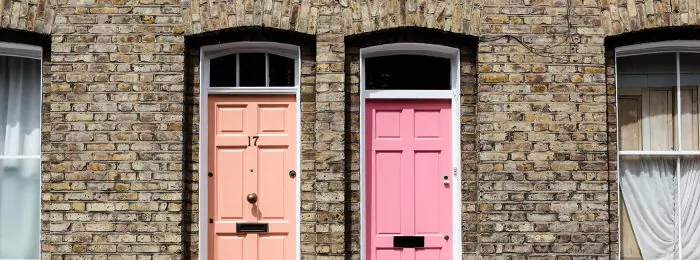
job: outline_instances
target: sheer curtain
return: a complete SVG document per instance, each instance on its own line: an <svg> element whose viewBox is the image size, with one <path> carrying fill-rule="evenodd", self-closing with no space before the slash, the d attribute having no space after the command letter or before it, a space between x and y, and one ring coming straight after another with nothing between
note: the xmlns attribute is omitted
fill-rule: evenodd
<svg viewBox="0 0 700 260"><path fill-rule="evenodd" d="M14 57L0 56L0 259L39 259L40 195L40 139L41 79L40 60Z"/></svg>
<svg viewBox="0 0 700 260"><path fill-rule="evenodd" d="M682 259L700 259L700 229L700 199L700 158L685 158L681 159L680 190L679 194L680 198L680 208Z"/></svg>
<svg viewBox="0 0 700 260"><path fill-rule="evenodd" d="M623 158L620 163L620 183L627 209L635 236L644 259L676 259L678 253L676 213L676 163L674 158L662 158L646 157L642 159Z"/></svg>

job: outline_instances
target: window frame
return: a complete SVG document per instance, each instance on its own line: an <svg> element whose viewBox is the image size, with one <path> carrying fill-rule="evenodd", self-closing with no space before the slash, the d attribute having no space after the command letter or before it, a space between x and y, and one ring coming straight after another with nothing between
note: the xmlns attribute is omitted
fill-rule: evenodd
<svg viewBox="0 0 700 260"><path fill-rule="evenodd" d="M297 125L296 140L297 144L296 155L296 167L298 176L302 176L304 171L301 166L302 145L301 140L301 112L301 47L296 45L275 42L255 41L243 41L204 46L200 48L199 64L200 68L198 72L200 79L199 104L199 167L198 171L199 175L199 207L198 211L199 219L199 254L198 259L203 260L208 259L209 251L208 246L211 241L209 241L208 216L209 201L208 194L208 139L208 95L267 95L271 94L296 95L296 119ZM294 86L278 87L211 87L209 83L210 59L236 53L251 53L249 52L270 53L294 59ZM301 259L301 218L298 217L296 223L296 233L297 239L295 245L295 259ZM301 217L301 178L296 178L296 215Z"/></svg>
<svg viewBox="0 0 700 260"><path fill-rule="evenodd" d="M615 96L616 106L619 110L619 88L620 89L618 77L618 58L651 54L668 53L676 53L676 85L674 90L676 93L674 100L676 104L674 110L677 114L681 109L681 81L680 53L700 53L700 41L684 40L675 40L673 41L666 41L647 43L618 47L615 50ZM682 143L679 138L683 135L681 127L678 127L674 133L678 136L678 146L676 150L670 151L632 150L622 150L618 147L617 150L619 155L627 156L642 155L669 156L700 155L700 150L683 150ZM681 126L681 116L676 116L675 121L676 125ZM619 111L616 114L616 126L619 133ZM619 147L620 137L618 133L617 140Z"/></svg>
<svg viewBox="0 0 700 260"><path fill-rule="evenodd" d="M269 93L296 93L300 86L300 70L301 66L300 47L294 45L272 42L235 42L230 43L201 47L201 62L200 67L201 83L201 88L205 89L209 94L226 93L246 93L250 94ZM240 54L242 53L265 53L265 74L266 82L265 86L234 86L212 87L210 84L210 64L212 59L234 54ZM272 54L292 59L294 60L294 82L293 86L269 86L269 54ZM240 79L239 75L240 67L239 62L240 56L236 56L237 63L236 74L236 85L239 85Z"/></svg>
<svg viewBox="0 0 700 260"><path fill-rule="evenodd" d="M360 159L359 176L360 210L360 260L367 260L367 242L367 205L366 152L364 148L366 140L365 104L367 99L442 99L451 101L451 114L452 124L451 128L452 158L452 219L453 223L452 234L452 259L462 259L462 227L461 223L463 219L461 213L462 202L461 197L462 192L461 163L461 106L461 81L460 50L456 48L435 44L408 42L399 42L372 46L359 49L359 73L360 77L359 84L360 107L359 111L360 131ZM450 90L410 90L392 89L388 90L366 89L365 82L365 58L406 54L429 56L449 59L451 64L450 71Z"/></svg>
<svg viewBox="0 0 700 260"><path fill-rule="evenodd" d="M39 80L39 104L43 104L43 59L43 50L41 46L0 41L0 56L5 56L23 58L37 60L40 62L39 71L40 75ZM34 242L38 244L37 260L41 258L41 235L42 231L41 226L42 220L41 213L43 209L41 199L42 191L41 187L42 183L42 179L41 175L43 172L41 165L41 160L43 152L41 146L43 142L43 137L40 132L39 137L39 154L35 155L0 155L0 160L9 159L38 159L40 172L39 181L39 191L37 205L39 208L39 212L38 219L36 219L39 240ZM39 129L41 133L42 120L42 109L39 109ZM4 260L13 260L10 258L8 259L1 259Z"/></svg>
<svg viewBox="0 0 700 260"><path fill-rule="evenodd" d="M700 150L683 150L682 139L682 123L680 114L682 110L680 53L700 53L700 40L672 40L670 41L662 41L623 46L615 48L614 61L615 90L616 122L616 146L617 156L616 161L618 165L622 157L656 157L661 156L674 158L675 162L675 173L681 174L681 161L683 157L700 155ZM678 126L674 131L675 136L674 141L678 140L678 146L673 150L621 150L620 146L621 136L619 121L619 101L620 91L618 68L619 70L618 58L654 54L659 54L662 53L675 53L676 69L676 85L674 90L676 94L674 98L675 104L674 110L677 115L674 123ZM620 166L616 167L617 192L618 214L624 205L619 204L622 194L620 182ZM622 251L622 234L618 231L618 252ZM679 228L677 238L680 241L683 236L683 230ZM622 227L622 222L618 217L617 230L620 231ZM679 243L678 252L682 258L683 245ZM675 193L679 192L680 188L680 181L676 185ZM675 221L679 223L681 220L679 215L677 215ZM620 252L618 259L622 259L622 256Z"/></svg>

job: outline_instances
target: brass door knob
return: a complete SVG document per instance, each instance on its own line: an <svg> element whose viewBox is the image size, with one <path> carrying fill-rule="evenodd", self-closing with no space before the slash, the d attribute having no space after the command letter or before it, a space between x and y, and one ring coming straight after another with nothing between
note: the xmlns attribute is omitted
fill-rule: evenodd
<svg viewBox="0 0 700 260"><path fill-rule="evenodd" d="M254 193L249 193L247 196L247 201L252 204L256 203L258 198L257 199L257 195Z"/></svg>

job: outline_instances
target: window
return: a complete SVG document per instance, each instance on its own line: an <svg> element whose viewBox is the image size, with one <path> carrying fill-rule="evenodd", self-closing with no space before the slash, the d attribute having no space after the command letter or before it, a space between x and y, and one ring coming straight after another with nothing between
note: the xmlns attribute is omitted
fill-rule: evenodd
<svg viewBox="0 0 700 260"><path fill-rule="evenodd" d="M40 49L19 45L25 50L29 49L35 51L37 55L30 57L0 56L0 259L40 259L40 171L41 140L40 125L41 103L41 70ZM5 45L0 44L0 48Z"/></svg>
<svg viewBox="0 0 700 260"><path fill-rule="evenodd" d="M682 52L671 52L667 51L660 53L637 53L631 56L617 54L618 121L620 156L619 171L621 192L620 196L621 252L622 259L700 259L700 251L696 248L700 243L700 189L700 105L698 96L700 83L700 53Z"/></svg>
<svg viewBox="0 0 700 260"><path fill-rule="evenodd" d="M258 52L248 52L244 53L236 53L210 59L209 69L210 73L210 87L291 87L295 86L295 59L288 57L270 53Z"/></svg>
<svg viewBox="0 0 700 260"><path fill-rule="evenodd" d="M369 90L451 90L451 85L450 75L451 69L451 63L450 59L430 56L416 55L390 55L386 56L373 57L365 59L365 88Z"/></svg>

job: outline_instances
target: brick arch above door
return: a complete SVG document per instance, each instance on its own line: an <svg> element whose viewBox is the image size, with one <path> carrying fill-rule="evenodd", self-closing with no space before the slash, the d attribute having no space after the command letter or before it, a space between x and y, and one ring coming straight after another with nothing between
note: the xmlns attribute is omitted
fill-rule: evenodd
<svg viewBox="0 0 700 260"><path fill-rule="evenodd" d="M321 10L324 6L315 4L310 0L293 1L223 1L219 0L213 1L201 1L183 0L183 22L187 35L191 35L232 28L245 27L258 27L285 30L315 35Z"/></svg>
<svg viewBox="0 0 700 260"><path fill-rule="evenodd" d="M23 0L18 1L4 1L0 7L0 28L45 34L49 34L53 32L56 13L56 9L50 0L39 0L35 1Z"/></svg>
<svg viewBox="0 0 700 260"><path fill-rule="evenodd" d="M341 1L344 30L346 35L351 35L401 27L417 27L440 30L448 32L471 35L479 35L479 29L481 16L480 1L447 0L438 4L429 4L432 2L420 1L369 1L352 0L348 1Z"/></svg>
<svg viewBox="0 0 700 260"><path fill-rule="evenodd" d="M377 1L345 0L324 4L319 4L312 0L288 1L201 1L183 0L183 19L187 35L197 34L230 28L255 26L293 31L313 35L331 32L352 35L399 27L420 27L434 29L463 34L478 35L481 16L480 1L447 0L438 4L432 4L422 1ZM325 19L342 19L342 23L321 23Z"/></svg>
<svg viewBox="0 0 700 260"><path fill-rule="evenodd" d="M626 1L616 0L610 0L606 1L601 1L603 25L606 35L610 36L615 35L648 29L668 27L689 26L700 24L700 4L695 0L685 0L654 2L639 0L630 0Z"/></svg>

